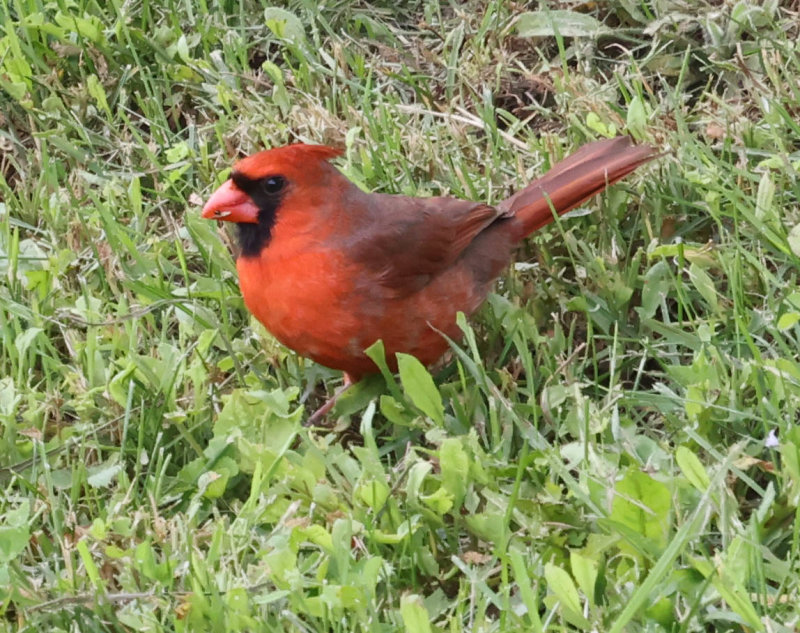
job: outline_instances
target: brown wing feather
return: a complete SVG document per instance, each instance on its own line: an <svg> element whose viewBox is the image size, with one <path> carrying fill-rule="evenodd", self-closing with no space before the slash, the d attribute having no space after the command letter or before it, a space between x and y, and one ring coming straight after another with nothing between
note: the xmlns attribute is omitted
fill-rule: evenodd
<svg viewBox="0 0 800 633"><path fill-rule="evenodd" d="M384 291L394 297L406 296L423 288L435 276L453 264L481 231L503 215L498 210L485 204L440 197L421 199L373 193L369 200L372 218L368 231L352 245L351 256L357 261L371 267Z"/></svg>
<svg viewBox="0 0 800 633"><path fill-rule="evenodd" d="M507 260L510 246L533 231L553 221L553 207L559 215L569 211L648 161L658 156L652 147L645 145L633 146L629 137L618 137L588 144L555 165L542 177L499 204L497 208L473 202L441 197L423 199L381 194L355 194L363 197L358 202L369 211L362 220L364 229L353 237L351 253L354 260L371 269L385 296L398 298L420 291L434 277L453 265L464 255L461 265L469 265L476 280L491 279L498 274Z"/></svg>

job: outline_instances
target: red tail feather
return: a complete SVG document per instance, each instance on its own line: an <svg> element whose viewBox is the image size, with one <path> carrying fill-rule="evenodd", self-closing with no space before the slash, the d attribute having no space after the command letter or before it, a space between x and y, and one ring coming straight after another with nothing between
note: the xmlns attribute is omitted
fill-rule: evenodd
<svg viewBox="0 0 800 633"><path fill-rule="evenodd" d="M629 136L621 137L593 142L582 147L574 154L556 164L543 176L499 204L500 209L514 215L522 221L522 231L521 238L546 225L554 220L553 210L560 215L576 207L658 155L650 145L633 145Z"/></svg>

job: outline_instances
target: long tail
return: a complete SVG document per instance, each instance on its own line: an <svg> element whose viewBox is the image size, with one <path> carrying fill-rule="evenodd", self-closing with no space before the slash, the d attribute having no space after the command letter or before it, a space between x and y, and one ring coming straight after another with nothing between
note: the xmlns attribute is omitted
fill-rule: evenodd
<svg viewBox="0 0 800 633"><path fill-rule="evenodd" d="M629 136L620 137L592 142L583 146L576 152L556 164L543 176L499 204L499 209L521 220L521 238L546 225L554 220L553 209L559 216L576 207L658 155L650 145L633 145Z"/></svg>

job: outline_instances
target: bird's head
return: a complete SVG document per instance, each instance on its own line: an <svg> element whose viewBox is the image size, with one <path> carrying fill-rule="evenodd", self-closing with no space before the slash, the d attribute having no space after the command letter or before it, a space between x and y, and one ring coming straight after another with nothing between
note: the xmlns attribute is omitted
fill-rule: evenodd
<svg viewBox="0 0 800 633"><path fill-rule="evenodd" d="M319 145L293 144L256 153L236 163L229 179L214 192L203 207L201 217L238 223L242 255L257 254L269 240L281 208L289 197L303 189L308 192L311 186L320 185L333 168L327 166L327 161L342 154L341 150Z"/></svg>

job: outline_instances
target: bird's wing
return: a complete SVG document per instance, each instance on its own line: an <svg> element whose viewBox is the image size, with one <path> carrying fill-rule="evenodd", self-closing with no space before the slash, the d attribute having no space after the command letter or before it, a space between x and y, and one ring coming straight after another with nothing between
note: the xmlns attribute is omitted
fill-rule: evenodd
<svg viewBox="0 0 800 633"><path fill-rule="evenodd" d="M436 276L451 266L480 233L499 218L508 215L488 205L455 199L438 197L423 199L381 194L371 194L369 220L354 237L350 252L353 259L372 272L372 276L392 297L403 297L422 289Z"/></svg>

